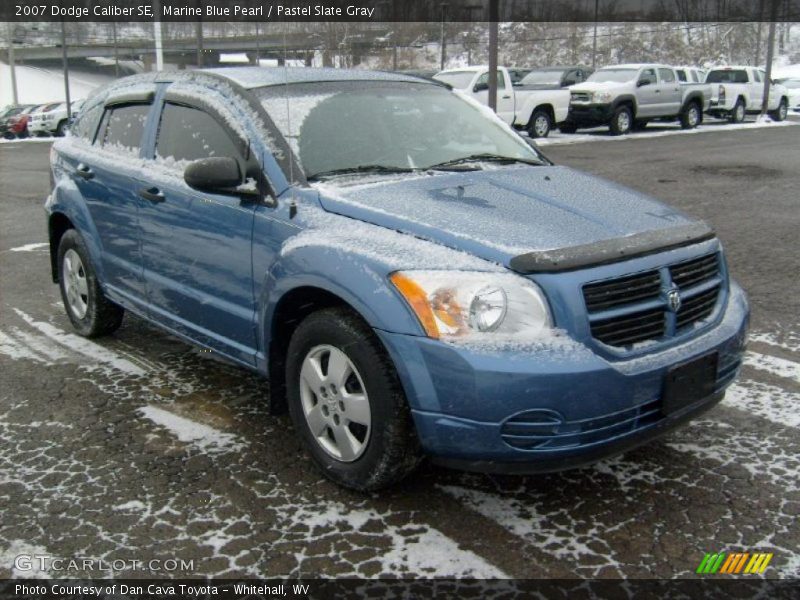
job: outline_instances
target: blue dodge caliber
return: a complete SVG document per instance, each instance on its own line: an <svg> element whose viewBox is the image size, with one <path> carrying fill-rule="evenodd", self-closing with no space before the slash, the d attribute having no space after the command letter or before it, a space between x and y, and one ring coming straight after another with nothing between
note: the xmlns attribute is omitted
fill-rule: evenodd
<svg viewBox="0 0 800 600"><path fill-rule="evenodd" d="M127 311L269 378L272 410L287 409L312 459L330 479L353 489L372 490L391 484L411 472L426 454L439 463L469 470L526 473L566 469L645 443L712 407L737 375L745 342L749 311L744 292L729 277L721 244L709 227L642 194L552 163L487 110L439 83L400 75L349 70L236 68L221 70L148 74L120 80L89 97L69 136L57 142L52 152L53 190L47 202L53 280L59 283L67 314L79 334L90 337L114 332Z"/></svg>

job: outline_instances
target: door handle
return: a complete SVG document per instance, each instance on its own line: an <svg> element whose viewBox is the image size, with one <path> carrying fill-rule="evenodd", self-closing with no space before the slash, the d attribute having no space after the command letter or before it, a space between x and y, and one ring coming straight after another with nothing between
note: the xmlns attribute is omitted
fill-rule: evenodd
<svg viewBox="0 0 800 600"><path fill-rule="evenodd" d="M75 171L78 176L86 180L93 179L94 175L93 171L86 165L82 163L79 163Z"/></svg>
<svg viewBox="0 0 800 600"><path fill-rule="evenodd" d="M138 191L138 195L144 199L154 203L159 203L165 201L165 197L163 193L158 188L154 187L148 188L143 188Z"/></svg>
<svg viewBox="0 0 800 600"><path fill-rule="evenodd" d="M654 93L658 94L659 92L660 94L661 90L657 89L653 91L655 92Z"/></svg>
<svg viewBox="0 0 800 600"><path fill-rule="evenodd" d="M509 95L505 95L501 97L504 99L508 99L512 97Z"/></svg>

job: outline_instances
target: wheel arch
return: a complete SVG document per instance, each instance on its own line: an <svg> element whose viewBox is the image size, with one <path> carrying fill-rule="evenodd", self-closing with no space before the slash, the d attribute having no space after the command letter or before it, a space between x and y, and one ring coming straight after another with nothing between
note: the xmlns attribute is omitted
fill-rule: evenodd
<svg viewBox="0 0 800 600"><path fill-rule="evenodd" d="M530 128L533 124L534 117L537 111L542 111L548 114L551 121L552 126L556 126L556 122L555 111L553 105L547 102L538 104L532 109L527 123L525 128Z"/></svg>
<svg viewBox="0 0 800 600"><path fill-rule="evenodd" d="M55 283L59 283L58 254L58 247L63 236L69 229L75 229L74 224L67 215L61 212L53 212L48 219L48 230L50 257L52 281Z"/></svg>

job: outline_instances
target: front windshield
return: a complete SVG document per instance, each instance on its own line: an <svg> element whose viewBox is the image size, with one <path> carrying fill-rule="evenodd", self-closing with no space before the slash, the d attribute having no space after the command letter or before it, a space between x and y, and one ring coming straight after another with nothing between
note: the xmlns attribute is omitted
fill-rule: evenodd
<svg viewBox="0 0 800 600"><path fill-rule="evenodd" d="M345 81L308 83L266 87L254 91L266 110L295 153L308 179L332 172L384 166L387 170L417 170L477 155L491 154L521 161L545 162L528 144L499 121L485 114L483 110L457 93L438 85L379 81Z"/></svg>
<svg viewBox="0 0 800 600"><path fill-rule="evenodd" d="M474 77L476 73L475 71L449 71L447 72L443 72L437 73L434 77L434 79L447 83L455 89L466 89Z"/></svg>
<svg viewBox="0 0 800 600"><path fill-rule="evenodd" d="M542 85L549 84L556 85L560 84L561 78L563 71L553 70L533 70L524 77L521 82L522 85Z"/></svg>
<svg viewBox="0 0 800 600"><path fill-rule="evenodd" d="M632 80L636 77L638 71L635 69L601 69L595 72L587 78L587 81L596 82L616 82L614 83L626 82Z"/></svg>

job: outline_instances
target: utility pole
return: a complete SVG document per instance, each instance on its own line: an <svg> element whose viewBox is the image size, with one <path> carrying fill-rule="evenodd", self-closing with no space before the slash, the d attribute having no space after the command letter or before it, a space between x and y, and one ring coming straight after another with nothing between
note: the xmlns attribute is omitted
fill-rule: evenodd
<svg viewBox="0 0 800 600"><path fill-rule="evenodd" d="M255 27L256 34L255 35L255 65L260 67L260 29L259 24L260 23L256 22Z"/></svg>
<svg viewBox="0 0 800 600"><path fill-rule="evenodd" d="M499 11L498 0L489 0L489 78L488 102L489 106L493 111L497 112L497 91L498 43L498 27Z"/></svg>
<svg viewBox="0 0 800 600"><path fill-rule="evenodd" d="M65 91L65 97L67 108L67 115L68 123L72 116L69 80L69 73L65 24L63 18L61 21L61 38L62 52L63 72Z"/></svg>
<svg viewBox="0 0 800 600"><path fill-rule="evenodd" d="M198 20L196 24L197 52L197 60L196 60L198 68L202 67L204 64L203 32L203 25L202 20Z"/></svg>
<svg viewBox="0 0 800 600"><path fill-rule="evenodd" d="M10 21L6 23L7 29L8 51L8 57L10 69L12 90L13 104L15 105L19 104L17 82L16 78L15 65L14 48L12 24Z"/></svg>
<svg viewBox="0 0 800 600"><path fill-rule="evenodd" d="M119 76L119 63L118 46L117 29L116 22L112 20L112 26L114 49L115 71L115 77L118 78Z"/></svg>
<svg viewBox="0 0 800 600"><path fill-rule="evenodd" d="M762 100L761 119L766 115L768 108L768 102L772 76L772 64L774 56L774 45L776 28L777 6L777 0L771 0L772 6L770 17L770 21L767 46L767 55L766 59L764 83Z"/></svg>
<svg viewBox="0 0 800 600"><path fill-rule="evenodd" d="M441 49L440 64L440 70L444 70L445 66L446 58L446 47L445 24L446 15L448 4L446 3L441 3L441 34L440 45Z"/></svg>
<svg viewBox="0 0 800 600"><path fill-rule="evenodd" d="M156 70L159 71L163 70L164 66L163 57L163 50L162 29L160 4L160 0L154 0L154 11L155 15L154 28L156 63Z"/></svg>
<svg viewBox="0 0 800 600"><path fill-rule="evenodd" d="M595 0L594 23L593 39L592 62L592 70L595 70L596 66L597 42L598 19L599 9L599 0Z"/></svg>

